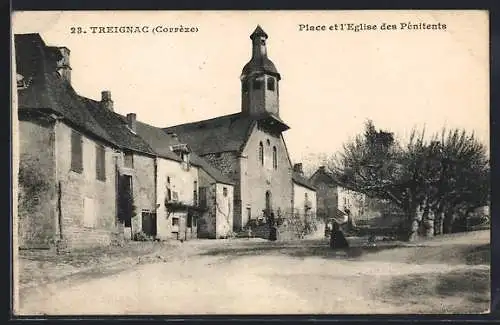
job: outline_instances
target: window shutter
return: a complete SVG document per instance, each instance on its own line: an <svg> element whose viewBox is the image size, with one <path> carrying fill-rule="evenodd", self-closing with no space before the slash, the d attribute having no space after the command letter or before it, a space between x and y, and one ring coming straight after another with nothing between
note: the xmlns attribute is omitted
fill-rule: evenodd
<svg viewBox="0 0 500 325"><path fill-rule="evenodd" d="M82 138L81 134L73 130L71 136L71 170L78 173L82 173L83 169L83 157Z"/></svg>
<svg viewBox="0 0 500 325"><path fill-rule="evenodd" d="M106 180L105 165L105 150L104 146L100 145L96 145L96 178L99 180L104 181Z"/></svg>

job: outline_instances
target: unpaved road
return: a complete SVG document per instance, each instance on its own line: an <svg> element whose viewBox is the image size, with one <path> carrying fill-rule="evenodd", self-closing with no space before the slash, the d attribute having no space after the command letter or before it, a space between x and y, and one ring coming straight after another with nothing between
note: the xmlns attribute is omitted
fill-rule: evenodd
<svg viewBox="0 0 500 325"><path fill-rule="evenodd" d="M489 232L477 232L446 240L445 244L434 241L428 248L419 247L397 248L351 258L340 256L325 255L325 247L313 247L309 250L281 247L264 242L188 242L177 260L138 265L125 272L75 283L56 285L42 289L39 293L24 297L19 310L20 314L255 314L347 313L354 314L381 313L403 313L484 312L489 304L484 281L463 290L479 291L471 297L461 292L437 290L446 275L453 273L460 283L472 277L484 277L489 271L489 266L486 262L464 257L465 252L470 255L470 248L479 247L489 243ZM418 288L424 287L430 289L415 296L415 288L400 289L396 293L390 285L399 281L415 283L423 279L427 282L418 284ZM452 251L463 252L454 255Z"/></svg>

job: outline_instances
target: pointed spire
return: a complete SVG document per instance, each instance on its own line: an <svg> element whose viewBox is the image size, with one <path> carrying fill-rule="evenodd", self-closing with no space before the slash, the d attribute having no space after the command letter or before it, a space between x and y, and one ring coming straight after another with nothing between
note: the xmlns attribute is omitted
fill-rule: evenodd
<svg viewBox="0 0 500 325"><path fill-rule="evenodd" d="M253 39L259 36L262 36L266 38L267 40L268 36L265 32L260 25L257 25L256 29L254 31L250 36L250 37L253 41Z"/></svg>

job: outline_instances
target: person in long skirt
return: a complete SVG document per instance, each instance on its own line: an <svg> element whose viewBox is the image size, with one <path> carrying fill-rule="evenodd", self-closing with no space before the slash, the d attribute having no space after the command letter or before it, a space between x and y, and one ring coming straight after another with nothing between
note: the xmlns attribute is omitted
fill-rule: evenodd
<svg viewBox="0 0 500 325"><path fill-rule="evenodd" d="M330 247L333 249L340 249L346 248L350 247L346 239L337 222L333 221L332 226L332 231L330 237Z"/></svg>

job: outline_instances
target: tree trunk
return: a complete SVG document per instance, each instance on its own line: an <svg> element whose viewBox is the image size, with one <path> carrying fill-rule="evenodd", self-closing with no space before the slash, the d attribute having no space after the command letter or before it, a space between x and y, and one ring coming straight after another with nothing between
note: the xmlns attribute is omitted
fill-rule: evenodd
<svg viewBox="0 0 500 325"><path fill-rule="evenodd" d="M434 235L439 235L443 234L443 226L444 212L442 211L437 211L436 214L434 222Z"/></svg>
<svg viewBox="0 0 500 325"><path fill-rule="evenodd" d="M434 235L434 212L431 210L429 210L426 214L424 219L423 220L423 226L424 230L423 235L426 237L433 237Z"/></svg>
<svg viewBox="0 0 500 325"><path fill-rule="evenodd" d="M417 207L410 205L411 207L408 209L407 214L408 230L408 234L407 241L411 242L416 240L418 237L418 231L420 224L421 220L421 216L422 215L417 212Z"/></svg>
<svg viewBox="0 0 500 325"><path fill-rule="evenodd" d="M443 234L448 234L452 232L453 214L453 212L451 211L447 211L444 213L443 224Z"/></svg>

